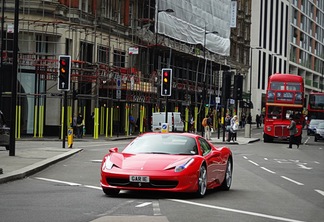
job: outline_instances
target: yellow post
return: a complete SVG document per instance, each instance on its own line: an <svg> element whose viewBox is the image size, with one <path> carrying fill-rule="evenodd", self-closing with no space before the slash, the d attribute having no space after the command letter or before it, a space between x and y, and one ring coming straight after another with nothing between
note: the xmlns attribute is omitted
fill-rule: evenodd
<svg viewBox="0 0 324 222"><path fill-rule="evenodd" d="M110 130L111 128L110 133L110 137L112 137L113 133L113 115L114 109L112 106L111 108L110 117L111 115L110 122Z"/></svg>
<svg viewBox="0 0 324 222"><path fill-rule="evenodd" d="M100 128L100 135L103 135L104 133L104 109L106 108L102 107L101 106L100 119L100 126L99 124Z"/></svg>
<svg viewBox="0 0 324 222"><path fill-rule="evenodd" d="M195 134L197 132L197 128L198 114L198 108L196 105L194 112L194 120L195 124L194 122Z"/></svg>
<svg viewBox="0 0 324 222"><path fill-rule="evenodd" d="M128 103L126 103L126 107L125 118L125 129L124 129L127 137L129 134L129 107Z"/></svg>
<svg viewBox="0 0 324 222"><path fill-rule="evenodd" d="M37 119L38 111L38 107L39 106L35 105L34 110L34 137L37 137Z"/></svg>
<svg viewBox="0 0 324 222"><path fill-rule="evenodd" d="M143 133L143 115L144 117L143 113L144 115L144 110L142 109L144 109L143 105L140 105L140 124L139 128L140 134Z"/></svg>
<svg viewBox="0 0 324 222"><path fill-rule="evenodd" d="M97 107L95 108L94 119L94 139L98 139L99 133L99 108Z"/></svg>
<svg viewBox="0 0 324 222"><path fill-rule="evenodd" d="M189 116L189 109L187 106L185 109L185 131L188 132L188 128Z"/></svg>
<svg viewBox="0 0 324 222"><path fill-rule="evenodd" d="M178 106L175 107L175 112L178 112Z"/></svg>
<svg viewBox="0 0 324 222"><path fill-rule="evenodd" d="M109 109L110 108L106 107L106 127L105 131L106 133L106 137L108 137L108 129L109 129L108 125L109 121L108 122L109 114Z"/></svg>

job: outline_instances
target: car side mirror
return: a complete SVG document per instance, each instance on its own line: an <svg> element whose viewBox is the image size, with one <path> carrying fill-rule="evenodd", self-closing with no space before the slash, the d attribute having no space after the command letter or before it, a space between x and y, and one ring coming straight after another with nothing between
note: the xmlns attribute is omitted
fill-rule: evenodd
<svg viewBox="0 0 324 222"><path fill-rule="evenodd" d="M111 153L118 153L118 148L116 147L112 148L110 148L109 151Z"/></svg>

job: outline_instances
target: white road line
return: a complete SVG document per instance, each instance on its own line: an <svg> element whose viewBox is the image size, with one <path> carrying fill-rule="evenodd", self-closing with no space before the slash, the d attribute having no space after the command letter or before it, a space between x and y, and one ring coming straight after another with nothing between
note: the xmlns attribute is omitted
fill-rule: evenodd
<svg viewBox="0 0 324 222"><path fill-rule="evenodd" d="M264 158L264 160L268 160L268 158Z"/></svg>
<svg viewBox="0 0 324 222"><path fill-rule="evenodd" d="M102 190L102 188L100 187L89 185L85 185L83 186L89 188L93 189Z"/></svg>
<svg viewBox="0 0 324 222"><path fill-rule="evenodd" d="M250 160L248 160L249 162L257 166L259 166L259 164L257 164L257 163Z"/></svg>
<svg viewBox="0 0 324 222"><path fill-rule="evenodd" d="M244 159L249 159L245 156L243 156Z"/></svg>
<svg viewBox="0 0 324 222"><path fill-rule="evenodd" d="M324 191L316 189L314 190L317 192L323 196L324 196Z"/></svg>
<svg viewBox="0 0 324 222"><path fill-rule="evenodd" d="M134 206L136 207L144 207L152 204L152 202L144 202L144 203Z"/></svg>
<svg viewBox="0 0 324 222"><path fill-rule="evenodd" d="M153 210L154 216L157 216L162 215L161 212L159 205L159 202L157 201L153 201Z"/></svg>
<svg viewBox="0 0 324 222"><path fill-rule="evenodd" d="M282 178L294 183L298 185L304 185L304 184L296 181L284 176L281 176Z"/></svg>
<svg viewBox="0 0 324 222"><path fill-rule="evenodd" d="M58 183L65 184L72 186L81 186L81 184L69 182L57 180L44 178L38 177L34 177L37 179L45 181Z"/></svg>
<svg viewBox="0 0 324 222"><path fill-rule="evenodd" d="M101 163L103 161L101 160L90 160L90 162Z"/></svg>
<svg viewBox="0 0 324 222"><path fill-rule="evenodd" d="M299 220L298 220L281 217L275 216L259 213L247 211L240 210L229 208L222 207L205 204L197 203L189 201L174 199L168 199L171 201L178 202L186 204L194 205L209 208L216 209L226 211L243 214L247 215L260 217L265 218L267 218L279 221L296 222L303 222Z"/></svg>
<svg viewBox="0 0 324 222"><path fill-rule="evenodd" d="M264 167L261 167L261 169L262 169L273 174L276 174L276 172L270 170Z"/></svg>

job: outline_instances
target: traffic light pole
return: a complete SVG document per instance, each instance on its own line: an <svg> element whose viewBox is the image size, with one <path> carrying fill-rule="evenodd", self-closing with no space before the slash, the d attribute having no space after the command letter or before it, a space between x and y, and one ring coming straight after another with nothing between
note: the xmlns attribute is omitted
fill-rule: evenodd
<svg viewBox="0 0 324 222"><path fill-rule="evenodd" d="M63 126L62 125L63 129L63 133L62 144L62 148L65 148L65 140L66 136L67 124L67 91L64 91L64 111Z"/></svg>
<svg viewBox="0 0 324 222"><path fill-rule="evenodd" d="M164 101L166 101L165 108L165 123L168 123L168 96L166 96L166 100Z"/></svg>

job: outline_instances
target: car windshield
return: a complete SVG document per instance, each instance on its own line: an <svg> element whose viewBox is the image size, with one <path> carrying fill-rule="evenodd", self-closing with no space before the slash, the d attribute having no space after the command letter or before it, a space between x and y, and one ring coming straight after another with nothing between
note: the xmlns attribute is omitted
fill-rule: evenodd
<svg viewBox="0 0 324 222"><path fill-rule="evenodd" d="M320 122L317 128L318 129L324 129L324 122L321 123Z"/></svg>
<svg viewBox="0 0 324 222"><path fill-rule="evenodd" d="M316 126L320 124L318 123L320 123L324 122L324 120L320 119L313 119L312 121L311 119L310 125Z"/></svg>
<svg viewBox="0 0 324 222"><path fill-rule="evenodd" d="M128 145L123 151L123 153L137 154L141 153L160 154L170 154L189 155L193 155L197 154L197 147L195 139L187 136L167 134L160 133L162 134L149 134L141 136L137 138Z"/></svg>

